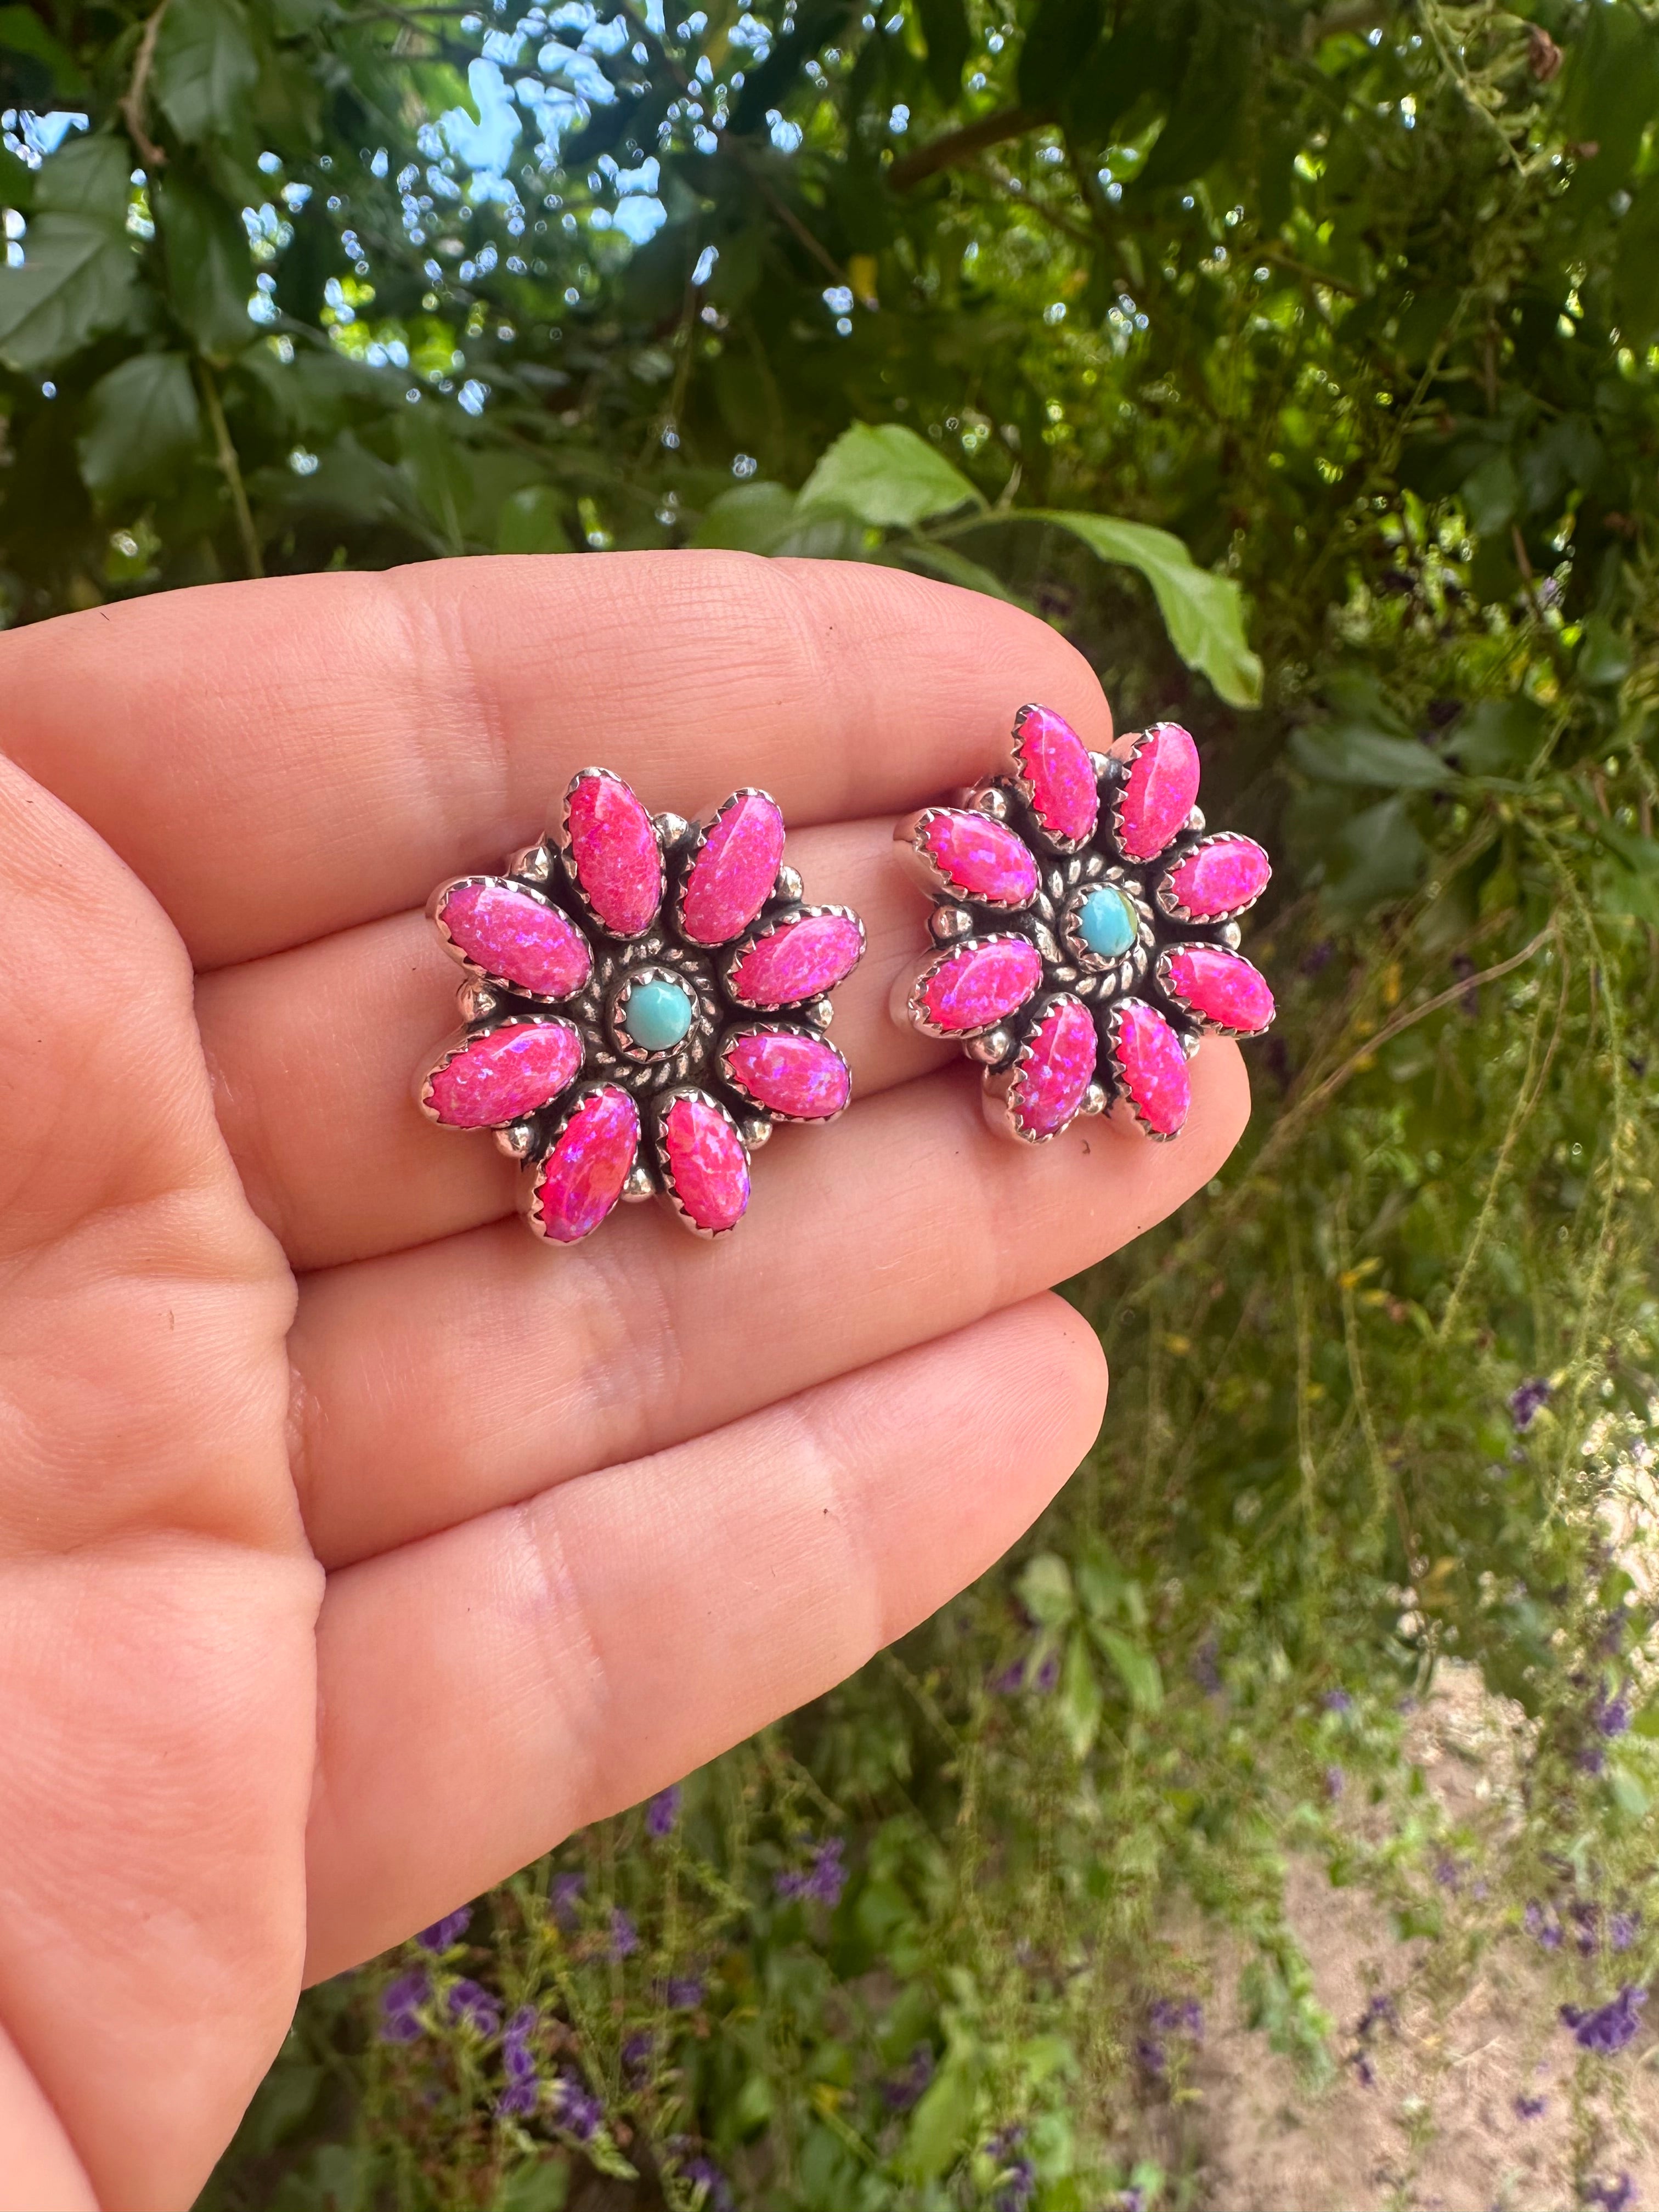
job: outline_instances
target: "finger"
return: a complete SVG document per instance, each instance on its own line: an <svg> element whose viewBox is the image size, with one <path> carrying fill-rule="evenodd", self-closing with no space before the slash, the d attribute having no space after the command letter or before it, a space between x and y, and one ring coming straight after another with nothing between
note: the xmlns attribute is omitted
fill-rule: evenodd
<svg viewBox="0 0 1659 2212"><path fill-rule="evenodd" d="M422 915L401 915L202 978L196 1002L222 1124L252 1207L277 1232L295 1268L313 1269L404 1248L477 1225L514 1210L515 1170L477 1133L435 1130L412 1105L410 1079L457 1023L452 993L458 974ZM869 941L865 960L836 994L833 1039L851 1066L859 1095L868 1095L951 1059L954 1049L895 1027L886 1008L892 976L926 945L923 901L895 866L889 822L808 830L790 844L811 900L850 904L864 918Z"/></svg>
<svg viewBox="0 0 1659 2212"><path fill-rule="evenodd" d="M4 2163L0 2165L0 2212L100 2212L92 2186L43 2090L22 2063L10 2040L0 2032L0 2144L4 2144Z"/></svg>
<svg viewBox="0 0 1659 2212"><path fill-rule="evenodd" d="M1029 1525L1091 1446L1104 1407L1104 1360L1088 1326L1058 1298L1044 1297L652 1458L611 1468L333 1577L320 1626L319 1790L308 1841L311 1911L308 1976L320 1978L381 1948L534 1857L572 1829L632 1803L839 1680L983 1571ZM446 1806L443 1820L411 1818L411 1808Z"/></svg>
<svg viewBox="0 0 1659 2212"><path fill-rule="evenodd" d="M983 771L1022 701L1037 697L1071 719L1091 746L1109 743L1110 717L1088 663L1042 623L998 601L883 567L690 552L451 560L383 574L329 574L207 587L114 605L0 635L8 750L91 823L149 883L185 938L198 968L224 965L421 904L436 880L483 865L540 830L550 800L580 765L606 763L635 781L650 807L693 812L739 784L769 787L794 825L904 810Z"/></svg>
<svg viewBox="0 0 1659 2212"><path fill-rule="evenodd" d="M611 1463L664 1449L789 1394L971 1322L1080 1270L1169 1213L1213 1174L1243 1127L1249 1097L1237 1048L1211 1040L1193 1064L1194 1105L1186 1130L1168 1146L1092 1120L1041 1148L1016 1147L985 1127L975 1077L954 1068L884 1094L827 1133L783 1131L766 1154L767 1188L737 1236L714 1248L689 1238L656 1208L630 1209L584 1245L550 1254L510 1221L415 1252L311 1279L290 1346L299 1386L297 1475L313 1547L330 1566L362 1558Z"/></svg>

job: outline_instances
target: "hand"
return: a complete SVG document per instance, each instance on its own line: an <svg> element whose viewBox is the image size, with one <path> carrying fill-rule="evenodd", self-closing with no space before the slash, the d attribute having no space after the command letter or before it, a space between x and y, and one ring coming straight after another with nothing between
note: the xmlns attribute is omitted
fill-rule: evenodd
<svg viewBox="0 0 1659 2212"><path fill-rule="evenodd" d="M1186 1133L1155 1147L1114 1118L1031 1153L984 1130L973 1070L889 1023L889 982L922 944L923 905L891 860L890 817L981 772L1024 698L1051 702L1103 746L1109 713L1085 661L1042 624L989 600L877 568L647 554L461 563L208 589L97 610L0 637L0 871L9 949L0 984L0 1576L8 1750L0 1789L0 2200L15 2212L186 2206L280 2042L301 1984L377 1953L594 1819L641 1799L841 1678L980 1573L1030 1523L1090 1447L1104 1401L1098 1346L1048 1285L1124 1243L1214 1174L1247 1112L1238 1055L1206 1042ZM763 1156L741 1231L711 1248L653 1208L627 1208L579 1248L542 1248L511 1215L513 1170L491 1146L432 1130L408 1103L410 1070L452 1023L454 975L418 910L432 885L532 837L574 767L615 764L654 806L688 812L750 781L780 798L808 895L860 908L871 950L837 1005L860 1102L834 1131L784 1130Z"/></svg>

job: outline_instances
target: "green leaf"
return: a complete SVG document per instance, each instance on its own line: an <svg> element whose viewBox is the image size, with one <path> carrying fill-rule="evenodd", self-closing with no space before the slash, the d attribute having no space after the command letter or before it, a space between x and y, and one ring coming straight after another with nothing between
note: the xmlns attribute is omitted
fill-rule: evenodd
<svg viewBox="0 0 1659 2212"><path fill-rule="evenodd" d="M952 2055L934 2078L915 2110L898 2162L908 2178L921 2181L932 2180L948 2170L972 2138L977 2106L979 2068L972 2059Z"/></svg>
<svg viewBox="0 0 1659 2212"><path fill-rule="evenodd" d="M1577 672L1582 681L1593 686L1611 688L1623 683L1633 665L1630 646L1603 615L1591 615L1585 623L1576 665Z"/></svg>
<svg viewBox="0 0 1659 2212"><path fill-rule="evenodd" d="M961 95L963 70L971 46L971 33L963 0L916 0L916 13L927 48L928 75L937 97L943 106L954 102Z"/></svg>
<svg viewBox="0 0 1659 2212"><path fill-rule="evenodd" d="M780 108L805 68L854 13L852 0L811 0L797 12L793 36L778 36L765 60L748 73L732 113L729 130L740 136L764 128L768 111Z"/></svg>
<svg viewBox="0 0 1659 2212"><path fill-rule="evenodd" d="M975 487L925 440L902 425L856 423L842 434L822 457L798 497L801 511L814 506L838 506L872 526L910 528L927 519L948 514L968 503L984 504Z"/></svg>
<svg viewBox="0 0 1659 2212"><path fill-rule="evenodd" d="M35 64L46 86L46 97L40 103L46 106L55 98L67 102L85 94L88 82L71 53L50 33L40 15L27 5L0 6L0 54L23 57ZM6 82L7 70L0 62L0 86Z"/></svg>
<svg viewBox="0 0 1659 2212"><path fill-rule="evenodd" d="M1407 797L1400 793L1352 818L1337 842L1327 902L1340 914L1355 916L1415 890L1427 868L1428 848L1411 818Z"/></svg>
<svg viewBox="0 0 1659 2212"><path fill-rule="evenodd" d="M1160 1708L1164 1696L1161 1674L1156 1657L1120 1632L1103 1624L1091 1624L1091 1632L1097 1644L1114 1666L1135 1710L1151 1713Z"/></svg>
<svg viewBox="0 0 1659 2212"><path fill-rule="evenodd" d="M1097 1735L1103 1707L1103 1696L1091 1662L1087 1634L1079 1627L1068 1638L1060 1682L1060 1709L1063 1725L1075 1757L1085 1757Z"/></svg>
<svg viewBox="0 0 1659 2212"><path fill-rule="evenodd" d="M1325 727L1297 729L1290 738L1289 750L1297 764L1315 779L1333 783L1395 789L1425 789L1441 787L1449 781L1451 773L1445 761L1418 740L1395 737L1362 726L1340 723Z"/></svg>
<svg viewBox="0 0 1659 2212"><path fill-rule="evenodd" d="M1020 54L1018 74L1018 95L1024 106L1048 112L1056 108L1075 83L1077 72L1098 39L1103 19L1103 0L1039 0Z"/></svg>
<svg viewBox="0 0 1659 2212"><path fill-rule="evenodd" d="M1104 143L1118 119L1149 93L1171 99L1188 64L1194 18L1192 0L1138 0L1138 3L1121 11L1115 33L1080 63L1066 97L1068 124L1082 142L1094 146Z"/></svg>
<svg viewBox="0 0 1659 2212"><path fill-rule="evenodd" d="M198 400L187 358L178 353L146 353L123 362L93 386L87 402L86 427L78 442L82 476L90 491L102 503L167 484L200 445L202 427Z"/></svg>
<svg viewBox="0 0 1659 2212"><path fill-rule="evenodd" d="M1039 1626L1054 1628L1071 1620L1076 1607L1070 1571L1064 1559L1054 1553L1040 1553L1027 1562L1016 1583L1017 1593L1026 1611Z"/></svg>
<svg viewBox="0 0 1659 2212"><path fill-rule="evenodd" d="M527 2160L514 2167L497 2186L491 2201L492 2212L562 2212L568 2199L571 2170L567 2160L556 2154Z"/></svg>
<svg viewBox="0 0 1659 2212"><path fill-rule="evenodd" d="M246 13L240 0L171 0L157 39L154 82L157 103L181 137L192 143L240 136L246 123L246 102L258 81L258 59Z"/></svg>
<svg viewBox="0 0 1659 2212"><path fill-rule="evenodd" d="M1541 746L1545 719L1537 708L1523 698L1504 700L1490 699L1477 702L1455 726L1447 740L1449 753L1462 773L1477 775L1518 776L1523 774Z"/></svg>
<svg viewBox="0 0 1659 2212"><path fill-rule="evenodd" d="M1596 151L1581 157L1574 184L1576 194L1598 199L1613 190L1630 168L1659 99L1659 37L1637 9L1630 4L1608 4L1587 9L1584 29L1571 51L1559 108L1559 127L1565 139Z"/></svg>
<svg viewBox="0 0 1659 2212"><path fill-rule="evenodd" d="M156 190L155 211L164 249L170 295L178 318L206 356L222 362L245 349L255 333L246 307L253 286L253 266L246 235L238 211L216 194L172 170Z"/></svg>
<svg viewBox="0 0 1659 2212"><path fill-rule="evenodd" d="M797 495L782 485L757 480L741 484L722 493L710 503L690 541L694 546L770 554L793 523Z"/></svg>
<svg viewBox="0 0 1659 2212"><path fill-rule="evenodd" d="M964 588L977 591L1010 604L1024 606L1027 603L1006 586L991 571L948 546L921 539L900 542L890 548L890 556L905 565Z"/></svg>
<svg viewBox="0 0 1659 2212"><path fill-rule="evenodd" d="M1465 479L1461 494L1470 528L1479 535L1492 535L1503 528L1515 515L1520 501L1520 484L1513 462L1505 452L1488 457Z"/></svg>
<svg viewBox="0 0 1659 2212"><path fill-rule="evenodd" d="M1224 9L1211 9L1203 16L1168 118L1136 183L1142 189L1160 189L1187 184L1214 166L1226 154L1249 104L1246 93L1249 72L1249 27L1230 20Z"/></svg>
<svg viewBox="0 0 1659 2212"><path fill-rule="evenodd" d="M1150 583L1174 646L1183 662L1206 674L1222 700L1237 708L1260 704L1263 671L1260 660L1249 649L1244 635L1242 594L1237 582L1195 566L1183 542L1169 532L1141 524L1068 511L1020 509L1020 518L1046 521L1069 531L1104 561L1130 566Z"/></svg>
<svg viewBox="0 0 1659 2212"><path fill-rule="evenodd" d="M502 503L497 521L496 550L504 554L565 554L573 550L559 498L549 485L531 485L512 493Z"/></svg>
<svg viewBox="0 0 1659 2212"><path fill-rule="evenodd" d="M56 154L43 162L35 182L35 204L40 210L87 216L118 228L125 225L132 156L125 141L106 134L70 137Z"/></svg>
<svg viewBox="0 0 1659 2212"><path fill-rule="evenodd" d="M0 270L0 362L15 370L36 373L51 368L122 319L129 306L137 273L134 257L123 231L88 216L46 212L31 222L25 240L26 258L21 269Z"/></svg>

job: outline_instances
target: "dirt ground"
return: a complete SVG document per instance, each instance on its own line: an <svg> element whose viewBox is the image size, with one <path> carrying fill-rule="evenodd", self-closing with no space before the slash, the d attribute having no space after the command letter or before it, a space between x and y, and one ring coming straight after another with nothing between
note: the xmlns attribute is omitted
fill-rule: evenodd
<svg viewBox="0 0 1659 2212"><path fill-rule="evenodd" d="M1194 2123L1204 2155L1205 2212L1568 2212L1583 2202L1573 2183L1573 2121L1568 2091L1571 2049L1534 1945L1520 1938L1488 1959L1477 1984L1449 2012L1436 2007L1426 1993L1401 2001L1397 2028L1380 2027L1369 2044L1376 2079L1368 2087L1350 2064L1334 2087L1314 2096L1298 2087L1293 2068L1244 2026L1218 1960L1209 2034L1194 2079L1203 2097ZM1346 2033L1346 2050L1373 1990L1400 1990L1407 1960L1376 1906L1355 1892L1333 1888L1318 1869L1296 1868L1289 1891L1292 1920L1311 1963L1320 2000ZM1413 1747L1435 1793L1457 1813L1487 1794L1505 1753L1501 1729L1471 1669L1447 1668ZM1626 2173L1634 2188L1623 2204L1659 2212L1659 2042L1645 2031L1616 2062L1626 2109L1594 2151L1590 2178L1615 2188ZM1516 2107L1517 2097L1545 2100L1542 2113L1523 2118Z"/></svg>

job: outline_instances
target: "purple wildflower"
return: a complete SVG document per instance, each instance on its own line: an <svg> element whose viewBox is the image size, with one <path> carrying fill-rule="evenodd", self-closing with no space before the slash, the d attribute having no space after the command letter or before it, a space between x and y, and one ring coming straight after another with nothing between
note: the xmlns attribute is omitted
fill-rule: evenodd
<svg viewBox="0 0 1659 2212"><path fill-rule="evenodd" d="M1352 1710L1352 1697L1344 1690L1338 1688L1322 1693L1320 1702L1326 1711L1336 1714L1342 1714Z"/></svg>
<svg viewBox="0 0 1659 2212"><path fill-rule="evenodd" d="M640 1948L636 1925L631 1916L619 1908L611 1911L608 1951L612 1962L619 1962L632 1955Z"/></svg>
<svg viewBox="0 0 1659 2212"><path fill-rule="evenodd" d="M1635 2038L1639 2024L1638 2014L1647 2001L1647 1990L1626 1984L1609 2003L1588 2012L1572 2005L1563 2005L1559 2016L1583 2050L1609 2057L1624 2049Z"/></svg>
<svg viewBox="0 0 1659 2212"><path fill-rule="evenodd" d="M1352 2054L1351 2062L1355 2066L1356 2076L1361 2086L1370 2088L1374 2087L1376 2082L1375 2069L1370 2059L1365 2051L1362 2050Z"/></svg>
<svg viewBox="0 0 1659 2212"><path fill-rule="evenodd" d="M1164 2045L1154 2039L1144 2037L1136 2039L1135 2052L1137 2061L1146 2073L1154 2076L1162 2076L1166 2070L1167 2056Z"/></svg>
<svg viewBox="0 0 1659 2212"><path fill-rule="evenodd" d="M1462 1878L1461 1870L1455 1858L1449 1854L1442 1854L1436 1863L1435 1880L1438 1885L1455 1893L1460 1888Z"/></svg>
<svg viewBox="0 0 1659 2212"><path fill-rule="evenodd" d="M1119 2192L1117 2202L1117 2212L1146 2212L1146 2197L1144 2189L1136 2184Z"/></svg>
<svg viewBox="0 0 1659 2212"><path fill-rule="evenodd" d="M1625 1733L1630 1725L1630 1709L1627 1697L1622 1692L1611 1698L1598 1697L1592 1716L1595 1728L1603 1737L1611 1739Z"/></svg>
<svg viewBox="0 0 1659 2212"><path fill-rule="evenodd" d="M632 2077L637 2078L647 2072L654 2045L654 2039L649 2032L641 2030L630 2033L623 2042L620 2056L624 2070Z"/></svg>
<svg viewBox="0 0 1659 2212"><path fill-rule="evenodd" d="M1635 1912L1616 1911L1610 1916L1608 1925L1608 1940L1613 1951L1622 1953L1632 1947L1639 1932L1640 1915Z"/></svg>
<svg viewBox="0 0 1659 2212"><path fill-rule="evenodd" d="M734 2203L729 2184L720 2169L706 2157L696 2155L684 2161L681 2167L681 2178L694 2188L701 2186L708 2192L705 2200L705 2212L734 2212Z"/></svg>
<svg viewBox="0 0 1659 2212"><path fill-rule="evenodd" d="M1025 1659L1021 1657L989 1678L988 1686L994 1694L1003 1696L1013 1695L1024 1688L1025 1678Z"/></svg>
<svg viewBox="0 0 1659 2212"><path fill-rule="evenodd" d="M553 2086L553 2112L556 2124L583 2144L592 2141L604 2122L604 2106L578 2076L568 2071L558 2075Z"/></svg>
<svg viewBox="0 0 1659 2212"><path fill-rule="evenodd" d="M1300 965L1300 973L1310 978L1320 974L1335 955L1336 948L1333 940L1326 939L1316 943L1304 956Z"/></svg>
<svg viewBox="0 0 1659 2212"><path fill-rule="evenodd" d="M583 1872L561 1872L554 1875L550 1887L550 1906L554 1917L560 1926L568 1929L574 1925L579 1905L586 1887L586 1876Z"/></svg>
<svg viewBox="0 0 1659 2212"><path fill-rule="evenodd" d="M498 2116L527 2116L537 2110L540 2087L539 2075L531 2041L538 2026L538 2014L533 2005L518 2008L507 2024L502 2043L502 2064L507 2083L495 2103Z"/></svg>
<svg viewBox="0 0 1659 2212"><path fill-rule="evenodd" d="M1060 1658L1058 1653L1051 1651L1044 1659L1033 1680L1032 1686L1040 1693L1047 1694L1052 1692L1058 1682L1060 1673Z"/></svg>
<svg viewBox="0 0 1659 2212"><path fill-rule="evenodd" d="M782 1869L775 1877L775 1890L781 1898L817 1901L833 1909L839 1903L848 1876L842 1862L846 1845L842 1838L831 1837L817 1845L806 1869Z"/></svg>
<svg viewBox="0 0 1659 2212"><path fill-rule="evenodd" d="M1194 1653L1189 1666L1194 1681L1206 1695L1217 1695L1223 1686L1218 1665L1218 1642L1214 1634L1206 1637Z"/></svg>
<svg viewBox="0 0 1659 2212"><path fill-rule="evenodd" d="M1030 2205L1036 2191L1036 2169L1029 2159L1022 2154L1014 2159L994 2200L994 2212L1024 2212L1024 2208Z"/></svg>
<svg viewBox="0 0 1659 2212"><path fill-rule="evenodd" d="M1603 2212L1624 2212L1636 2202L1636 2185L1628 2172L1621 2172L1616 2183L1595 2180L1585 2185L1583 2199L1584 2205L1601 2207Z"/></svg>
<svg viewBox="0 0 1659 2212"><path fill-rule="evenodd" d="M882 2096L888 2107L897 2113L912 2109L927 2088L934 2074L935 2061L932 2045L923 2043L917 2045L902 2072L882 2083Z"/></svg>
<svg viewBox="0 0 1659 2212"><path fill-rule="evenodd" d="M469 1926L471 1916L471 1906L465 1905L447 1915L418 1934L416 1940L422 1948L432 1953L442 1953L457 1942Z"/></svg>
<svg viewBox="0 0 1659 2212"><path fill-rule="evenodd" d="M1164 1997L1155 2000L1149 2009L1149 2024L1154 2032L1167 2034L1179 2033L1196 2043L1202 2043L1204 2033L1204 2016L1201 2003L1189 1996L1179 1999Z"/></svg>
<svg viewBox="0 0 1659 2212"><path fill-rule="evenodd" d="M1533 1377L1522 1381L1509 1398L1509 1408L1513 1425L1517 1431L1524 1434L1553 1394L1552 1386L1547 1378Z"/></svg>
<svg viewBox="0 0 1659 2212"><path fill-rule="evenodd" d="M1541 2116L1547 2108L1547 2100L1543 2096L1522 2093L1516 2095L1514 2100L1514 2109L1517 2116L1522 2119L1531 2119Z"/></svg>
<svg viewBox="0 0 1659 2212"><path fill-rule="evenodd" d="M704 1984L700 1977L669 1978L665 1986L665 1999L668 2008L675 2010L693 2010L703 2002Z"/></svg>
<svg viewBox="0 0 1659 2212"><path fill-rule="evenodd" d="M682 1803L682 1786L677 1783L652 1797L647 1808L646 1824L648 1833L659 1840L670 1834L678 1823Z"/></svg>
<svg viewBox="0 0 1659 2212"><path fill-rule="evenodd" d="M526 2117L534 2112L538 2103L538 2085L533 2076L526 2081L507 2083L495 2100L495 2112L499 2117Z"/></svg>
<svg viewBox="0 0 1659 2212"><path fill-rule="evenodd" d="M381 2017L379 2033L381 2041L404 2044L417 2040L425 2031L417 2012L429 1995L428 1979L424 1968L417 1968L398 1978L383 1990L380 2001Z"/></svg>
<svg viewBox="0 0 1659 2212"><path fill-rule="evenodd" d="M501 2019L500 2002L494 1994L475 1981L463 1978L449 1990L448 2008L452 2020L467 2025L481 2036L492 2036L501 2029Z"/></svg>
<svg viewBox="0 0 1659 2212"><path fill-rule="evenodd" d="M1323 1778L1323 1785L1327 1799L1334 1803L1340 1801L1344 1794L1346 1781L1344 1770L1340 1765L1333 1764L1325 1768Z"/></svg>

